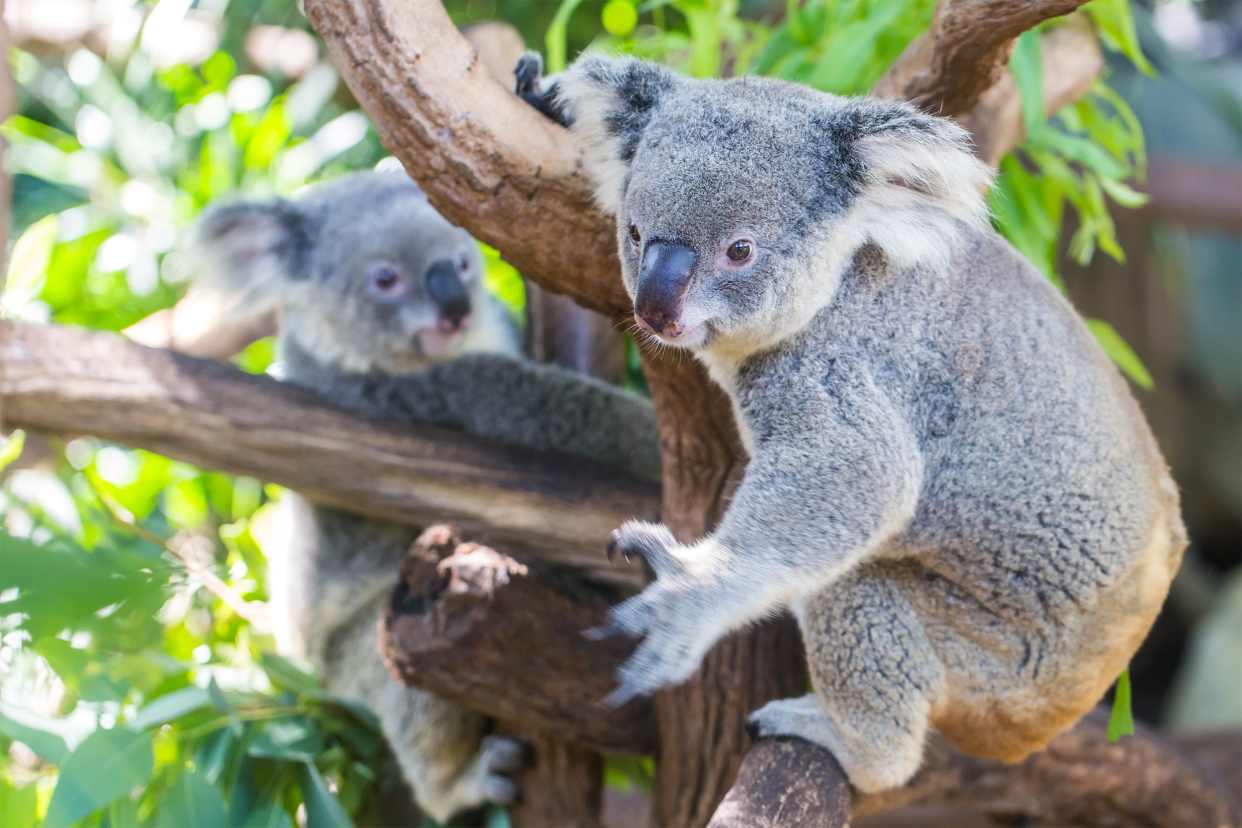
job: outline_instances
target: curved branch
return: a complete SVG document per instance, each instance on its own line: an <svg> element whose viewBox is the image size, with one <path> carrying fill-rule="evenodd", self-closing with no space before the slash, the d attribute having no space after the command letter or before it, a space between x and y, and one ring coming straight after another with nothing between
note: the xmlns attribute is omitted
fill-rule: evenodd
<svg viewBox="0 0 1242 828"><path fill-rule="evenodd" d="M1068 14L1084 4L1087 0L940 0L927 32L912 42L876 85L872 93L878 97L905 99L933 114L954 117L964 115L972 110L986 91L1001 79L1017 37L1043 21Z"/></svg>
<svg viewBox="0 0 1242 828"><path fill-rule="evenodd" d="M377 127L381 140L425 190L432 204L444 215L496 249L525 276L551 292L568 295L582 306L610 315L629 313L631 303L620 282L615 226L595 206L568 131L548 120L504 87L487 70L474 47L456 30L439 0L306 0L305 10L348 85Z"/></svg>

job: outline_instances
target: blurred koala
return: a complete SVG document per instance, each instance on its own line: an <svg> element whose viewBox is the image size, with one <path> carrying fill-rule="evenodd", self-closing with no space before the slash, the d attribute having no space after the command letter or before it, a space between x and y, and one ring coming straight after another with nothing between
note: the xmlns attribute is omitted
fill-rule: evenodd
<svg viewBox="0 0 1242 828"><path fill-rule="evenodd" d="M435 424L534 449L559 451L611 464L647 477L658 477L660 461L654 414L648 401L585 376L520 360L517 334L507 311L483 289L481 253L473 239L440 216L406 174L360 173L316 189L300 200L233 204L210 211L198 225L195 245L201 265L199 283L234 295L242 309L272 304L278 310L280 374L286 381L314 390L336 404L373 418ZM485 717L391 680L376 650L377 614L418 529L320 508L291 493L282 499L266 543L272 616L279 650L311 660L331 693L358 700L374 711L421 808L438 821L487 802L510 802L518 792L504 773L518 768L524 749L512 740L488 735Z"/></svg>

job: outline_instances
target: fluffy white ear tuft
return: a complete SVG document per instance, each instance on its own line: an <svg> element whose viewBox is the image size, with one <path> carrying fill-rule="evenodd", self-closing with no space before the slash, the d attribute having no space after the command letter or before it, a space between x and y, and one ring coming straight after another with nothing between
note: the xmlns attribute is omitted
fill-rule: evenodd
<svg viewBox="0 0 1242 828"><path fill-rule="evenodd" d="M674 73L666 67L632 58L616 58L597 53L585 53L564 72L556 76L555 96L570 128L583 148L588 174L595 184L595 200L604 212L614 215L619 211L624 179L640 142L641 136L662 96L677 81Z"/></svg>
<svg viewBox="0 0 1242 828"><path fill-rule="evenodd" d="M195 283L212 291L232 295L240 308L269 301L285 294L291 284L306 279L305 266L312 244L311 219L294 203L278 200L264 203L239 203L222 206L209 211L195 226L190 250L195 263Z"/></svg>
<svg viewBox="0 0 1242 828"><path fill-rule="evenodd" d="M926 115L908 104L867 100L859 101L856 115L861 131L857 147L865 166L865 179L853 212L865 225L864 232L898 263L906 265L919 261L946 262L952 247L945 240L955 238L954 221L982 228L987 225L988 211L985 196L992 182L992 170L974 155L970 135L953 121Z"/></svg>

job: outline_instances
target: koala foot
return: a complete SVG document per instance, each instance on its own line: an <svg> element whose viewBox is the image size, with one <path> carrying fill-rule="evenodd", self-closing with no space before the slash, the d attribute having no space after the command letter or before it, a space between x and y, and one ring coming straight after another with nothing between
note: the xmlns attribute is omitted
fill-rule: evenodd
<svg viewBox="0 0 1242 828"><path fill-rule="evenodd" d="M863 744L842 737L841 731L833 721L821 698L814 692L801 697L771 701L750 715L747 728L752 738L788 736L801 738L825 748L839 761L852 785L865 793L874 793L903 785L917 772L922 758L922 738L906 731L891 734L892 738L871 744Z"/></svg>
<svg viewBox="0 0 1242 828"><path fill-rule="evenodd" d="M510 804L518 800L520 792L515 782L504 775L519 770L528 763L527 747L519 741L499 736L491 735L484 738L479 751L475 758L459 777L453 787L451 804L442 809L448 814L487 803Z"/></svg>
<svg viewBox="0 0 1242 828"><path fill-rule="evenodd" d="M729 597L720 594L719 583L713 587L693 576L676 553L685 550L664 526L630 521L611 534L609 541L609 555L620 554L627 559L639 555L648 562L658 579L641 593L613 608L609 614L609 622L602 627L586 631L588 637L596 640L618 634L646 637L633 656L618 672L619 686L603 703L617 707L637 695L650 693L664 686L683 681L693 673L710 647L725 631L725 616L721 610L729 606Z"/></svg>
<svg viewBox="0 0 1242 828"><path fill-rule="evenodd" d="M542 77L543 67L542 58L538 52L528 51L519 58L515 68L516 85L514 90L517 95L545 116L563 126L569 126L554 91L554 83L545 83L546 79Z"/></svg>

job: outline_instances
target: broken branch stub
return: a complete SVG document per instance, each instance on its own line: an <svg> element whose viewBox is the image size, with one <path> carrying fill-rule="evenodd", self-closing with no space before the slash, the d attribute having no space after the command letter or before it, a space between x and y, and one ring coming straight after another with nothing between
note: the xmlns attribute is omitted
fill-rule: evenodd
<svg viewBox="0 0 1242 828"><path fill-rule="evenodd" d="M633 650L636 642L620 637L590 642L582 631L605 625L608 608L616 599L536 560L518 561L489 547L462 543L454 527L434 526L421 536L402 563L400 583L391 592L380 622L380 650L394 678L521 728L603 752L647 754L655 748L654 716L650 699L637 699L613 711L599 704L615 687L614 672Z"/></svg>

